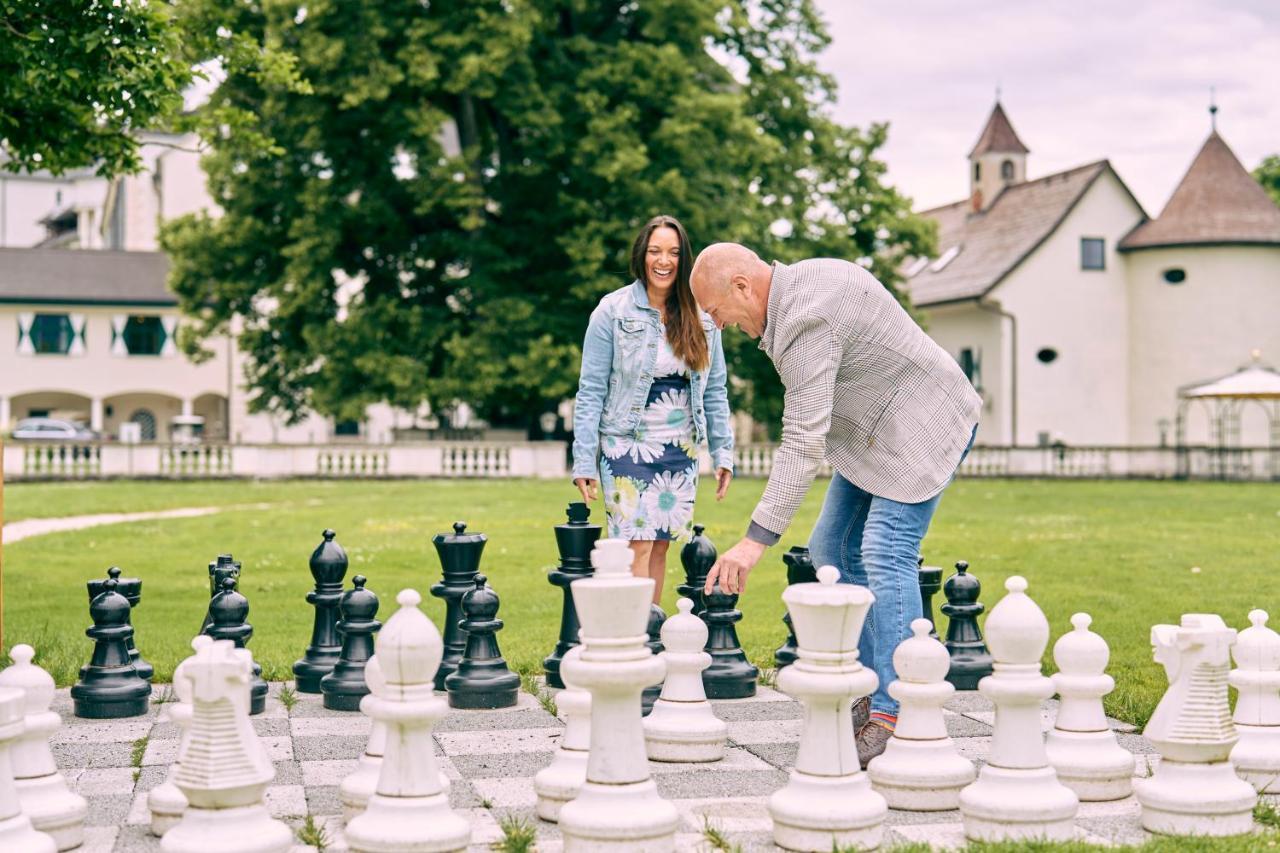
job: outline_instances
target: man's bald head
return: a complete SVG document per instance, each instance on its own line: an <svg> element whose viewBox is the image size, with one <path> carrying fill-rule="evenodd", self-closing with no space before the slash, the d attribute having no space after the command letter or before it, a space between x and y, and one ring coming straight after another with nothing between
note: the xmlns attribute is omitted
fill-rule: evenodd
<svg viewBox="0 0 1280 853"><path fill-rule="evenodd" d="M749 277L758 273L760 266L766 266L754 252L741 244L724 242L709 245L698 255L691 272L691 284L697 297L700 281L704 288L709 288L708 293L715 293L728 289L732 280L735 275L744 275Z"/></svg>
<svg viewBox="0 0 1280 853"><path fill-rule="evenodd" d="M759 337L764 327L773 270L751 250L737 243L715 243L704 249L698 256L691 271L690 283L693 294L702 308L710 314L720 328L737 324L750 337Z"/></svg>

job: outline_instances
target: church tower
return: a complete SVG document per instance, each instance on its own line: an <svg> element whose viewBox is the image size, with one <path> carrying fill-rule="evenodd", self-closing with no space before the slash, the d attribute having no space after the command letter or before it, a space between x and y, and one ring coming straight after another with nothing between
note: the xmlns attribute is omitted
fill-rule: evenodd
<svg viewBox="0 0 1280 853"><path fill-rule="evenodd" d="M987 210L1006 186L1026 181L1026 157L1030 150L1018 138L998 99L978 141L969 155L971 212L978 213Z"/></svg>

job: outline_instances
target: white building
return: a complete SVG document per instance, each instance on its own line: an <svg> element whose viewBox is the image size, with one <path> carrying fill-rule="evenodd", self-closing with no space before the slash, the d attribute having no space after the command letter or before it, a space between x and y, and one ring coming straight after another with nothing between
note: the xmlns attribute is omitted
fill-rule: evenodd
<svg viewBox="0 0 1280 853"><path fill-rule="evenodd" d="M335 439L390 442L396 429L415 426L415 417L386 406L371 406L364 422L339 424L317 415L289 427L278 417L248 413L249 394L243 386L243 358L229 338L208 341L214 357L196 365L175 347L175 333L181 321L176 299L166 288L167 259L156 249L160 222L199 209L218 210L206 192L194 137L148 133L141 148L142 172L108 181L83 170L64 175L0 173L0 433L9 430L24 417L47 415L81 421L108 438L120 437L122 423L135 422L143 440L169 440L176 423L199 421L207 439L262 443L318 443Z"/></svg>
<svg viewBox="0 0 1280 853"><path fill-rule="evenodd" d="M1179 389L1226 374L1249 361L1252 350L1280 363L1280 211L1215 131L1210 134L1160 216L1151 220L1106 159L1043 177L1027 180L1027 150L998 103L969 157L971 197L922 213L938 223L939 257L912 260L905 269L909 291L932 336L959 361L985 399L980 444L1158 445L1174 443ZM1265 446L1274 440L1263 408L1244 406L1220 436L1206 413L1193 409L1186 425L1185 441Z"/></svg>

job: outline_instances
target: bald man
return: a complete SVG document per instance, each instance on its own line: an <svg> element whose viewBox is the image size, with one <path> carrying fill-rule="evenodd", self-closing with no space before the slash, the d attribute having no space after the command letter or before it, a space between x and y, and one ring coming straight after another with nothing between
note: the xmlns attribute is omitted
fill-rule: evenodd
<svg viewBox="0 0 1280 853"><path fill-rule="evenodd" d="M860 658L877 672L880 687L853 709L861 765L882 752L897 720L897 704L886 689L896 677L891 657L898 643L910 635L909 624L922 615L917 572L918 550L941 496L975 437L982 402L954 359L929 338L878 280L859 265L832 259L767 264L745 246L720 242L700 253L690 274L694 297L720 328L736 325L759 344L775 365L785 389L781 444L775 454L771 474L744 538L722 555L707 577L707 592L718 582L730 593L743 592L749 572L786 531L824 460L835 470L809 544L815 566L836 565L844 582L868 586L876 597L860 637Z"/></svg>

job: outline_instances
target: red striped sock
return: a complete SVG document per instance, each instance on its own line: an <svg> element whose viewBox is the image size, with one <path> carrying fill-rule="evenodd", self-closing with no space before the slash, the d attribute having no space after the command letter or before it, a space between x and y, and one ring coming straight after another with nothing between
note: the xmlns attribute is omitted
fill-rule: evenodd
<svg viewBox="0 0 1280 853"><path fill-rule="evenodd" d="M872 712L870 715L870 721L875 723L887 729L891 732L895 730L896 725L897 715L888 714L880 712Z"/></svg>

